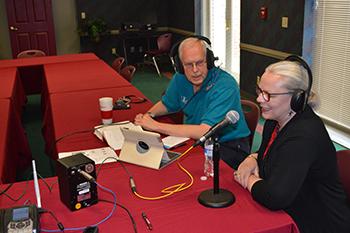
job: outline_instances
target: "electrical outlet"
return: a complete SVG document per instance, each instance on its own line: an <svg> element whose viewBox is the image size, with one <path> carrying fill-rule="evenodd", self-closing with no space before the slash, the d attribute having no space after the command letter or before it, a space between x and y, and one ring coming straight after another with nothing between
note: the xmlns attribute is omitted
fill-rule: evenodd
<svg viewBox="0 0 350 233"><path fill-rule="evenodd" d="M281 27L284 28L288 28L288 17L282 17L281 23Z"/></svg>
<svg viewBox="0 0 350 233"><path fill-rule="evenodd" d="M81 12L81 19L86 19L86 13L85 12Z"/></svg>
<svg viewBox="0 0 350 233"><path fill-rule="evenodd" d="M116 54L116 48L112 48L111 50L112 54Z"/></svg>

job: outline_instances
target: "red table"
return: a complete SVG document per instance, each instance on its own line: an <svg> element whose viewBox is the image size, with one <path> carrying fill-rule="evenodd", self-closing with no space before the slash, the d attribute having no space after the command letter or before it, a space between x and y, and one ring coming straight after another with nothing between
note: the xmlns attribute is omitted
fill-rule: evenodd
<svg viewBox="0 0 350 233"><path fill-rule="evenodd" d="M67 134L79 131L93 129L93 127L101 124L101 119L98 100L101 97L109 96L114 98L114 101L120 97L128 95L134 95L138 97L147 98L138 90L132 86L126 87L103 89L75 92L51 94L49 98L50 103L50 107L46 112L43 122L43 133L46 144L46 153L54 159L57 159L57 149L59 152L102 147L106 145L98 139L92 132L76 134L65 138L56 145L56 148L54 145L57 139ZM136 114L146 112L153 104L149 101L141 103L131 103L131 108L127 110L113 110L113 118L114 122L129 120L133 120Z"/></svg>
<svg viewBox="0 0 350 233"><path fill-rule="evenodd" d="M17 67L21 79L25 90L25 93L30 94L39 93L41 92L42 82L44 78L43 69L43 64L62 63L89 60L100 60L95 54L91 53L83 53L81 54L71 54L56 56L47 56L41 57L25 58L4 60L0 60L0 68L9 67Z"/></svg>
<svg viewBox="0 0 350 233"><path fill-rule="evenodd" d="M164 199L156 201L150 201L139 199L131 193L128 176L118 163L112 163L104 166L101 170L97 179L99 184L114 191L117 197L117 202L129 209L136 222L138 233L149 232L141 216L141 212L145 212L153 225L153 232L196 233L230 232L249 233L253 232L266 233L297 233L298 231L292 219L282 211L271 211L263 207L254 201L248 191L233 181L232 170L224 163L220 163L220 187L231 191L236 196L236 202L230 207L217 209L205 207L198 203L197 198L201 192L212 187L212 179L203 182L200 178L203 174L203 153L201 148L197 148L180 162L194 176L194 185L187 190ZM86 226L96 223L108 215L113 205L102 201L95 205L72 213L60 200L58 187L56 178L51 178L46 181L53 186L52 192L39 180L43 207L53 211L66 228ZM160 195L160 190L178 183L189 182L189 178L173 163L162 170L158 171L129 164L125 164L129 171L134 177L138 192L142 195L152 197ZM117 232L130 233L134 232L129 217L123 209L117 207L116 211L111 218L99 226L100 232ZM35 204L35 196L33 188L33 182L29 182L29 187L21 201L14 203L2 195L0 199L0 207L8 207L21 204L28 199ZM45 229L58 229L52 217L46 214L40 218L41 227ZM12 196L17 197L25 187L25 183L17 183L6 193ZM98 188L98 199L114 200L110 194ZM182 151L188 148L183 146Z"/></svg>
<svg viewBox="0 0 350 233"><path fill-rule="evenodd" d="M99 89L108 88L130 86L132 84L123 78L113 69L107 64L101 60L91 60L89 61L81 61L65 63L48 64L44 65L45 79L45 87L48 94L67 92Z"/></svg>
<svg viewBox="0 0 350 233"><path fill-rule="evenodd" d="M48 96L54 93L58 93L87 91L91 90L100 89L131 86L131 83L123 78L114 70L111 67L101 60L91 60L89 61L83 61L64 63L49 64L44 66L45 77L42 92L42 112L45 118L45 116L47 109L50 104Z"/></svg>
<svg viewBox="0 0 350 233"><path fill-rule="evenodd" d="M22 108L23 108L25 104L27 99L20 79L19 80L17 69L14 67L10 68L0 68L0 99L10 99L16 110L20 118L22 112Z"/></svg>
<svg viewBox="0 0 350 233"><path fill-rule="evenodd" d="M32 157L28 142L23 128L20 119L14 109L13 105L9 99L0 99L0 166L0 183L4 183L13 182L16 180L16 171L24 169L29 165Z"/></svg>
<svg viewBox="0 0 350 233"><path fill-rule="evenodd" d="M70 54L55 56L34 57L32 58L24 58L14 59L0 60L0 68L5 67L15 67L34 66L46 64L55 63L69 62L87 60L97 60L99 59L95 54L91 53L81 53L79 54Z"/></svg>

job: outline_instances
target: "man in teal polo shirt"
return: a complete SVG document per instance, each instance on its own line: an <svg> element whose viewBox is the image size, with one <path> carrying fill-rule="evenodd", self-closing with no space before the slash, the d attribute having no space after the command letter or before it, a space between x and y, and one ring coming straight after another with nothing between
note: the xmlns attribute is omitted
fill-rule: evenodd
<svg viewBox="0 0 350 233"><path fill-rule="evenodd" d="M236 124L227 126L220 134L220 154L222 159L235 169L250 151L249 143L247 137L250 133L245 121L240 102L240 94L238 86L235 80L231 75L210 63L214 62L212 58L208 58L207 50L205 40L194 37L190 37L181 42L178 48L178 55L181 65L182 72L175 73L165 94L160 101L150 108L147 114L138 114L135 119L135 124L140 125L145 129L168 135L185 137L189 137L196 140L202 136L213 126L224 119L227 112L234 110L238 112L240 116L239 120ZM159 122L154 119L155 116L159 116L181 111L185 114L184 124L171 124Z"/></svg>

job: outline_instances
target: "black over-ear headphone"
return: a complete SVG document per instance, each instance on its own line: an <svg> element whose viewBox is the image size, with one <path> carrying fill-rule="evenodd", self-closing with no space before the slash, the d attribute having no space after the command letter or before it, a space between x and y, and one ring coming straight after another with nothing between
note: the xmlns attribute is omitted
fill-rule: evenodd
<svg viewBox="0 0 350 233"><path fill-rule="evenodd" d="M211 44L210 40L206 37L197 35L193 35L193 36L186 37L186 38L176 43L172 48L170 52L170 56L172 59L173 64L175 71L176 71L181 74L184 74L184 68L181 61L179 57L179 47L182 41L183 42L185 39L190 38L196 38L199 40L204 40L210 48ZM213 52L208 47L206 50L206 58L207 66L208 70L209 70L214 67L215 67L215 63L214 63L218 58L214 56Z"/></svg>
<svg viewBox="0 0 350 233"><path fill-rule="evenodd" d="M305 68L308 74L308 87L306 91L304 90L296 90L292 96L290 106L291 104L291 109L296 112L299 112L304 110L307 104L308 98L310 95L313 81L312 72L310 68L306 62L300 57L296 55L291 55L287 57L283 60L297 62L299 65Z"/></svg>

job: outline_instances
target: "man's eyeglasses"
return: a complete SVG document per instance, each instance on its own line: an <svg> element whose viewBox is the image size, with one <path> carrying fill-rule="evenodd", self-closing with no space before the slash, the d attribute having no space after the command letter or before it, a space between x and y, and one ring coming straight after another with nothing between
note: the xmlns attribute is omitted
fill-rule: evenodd
<svg viewBox="0 0 350 233"><path fill-rule="evenodd" d="M289 95L295 93L293 92L276 93L270 93L261 89L258 85L256 88L256 92L258 96L262 95L263 99L267 102L269 102L271 97L281 95Z"/></svg>
<svg viewBox="0 0 350 233"><path fill-rule="evenodd" d="M183 66L187 69L191 69L195 67L200 68L201 68L206 64L206 60L201 60L196 62L190 63L184 63Z"/></svg>

